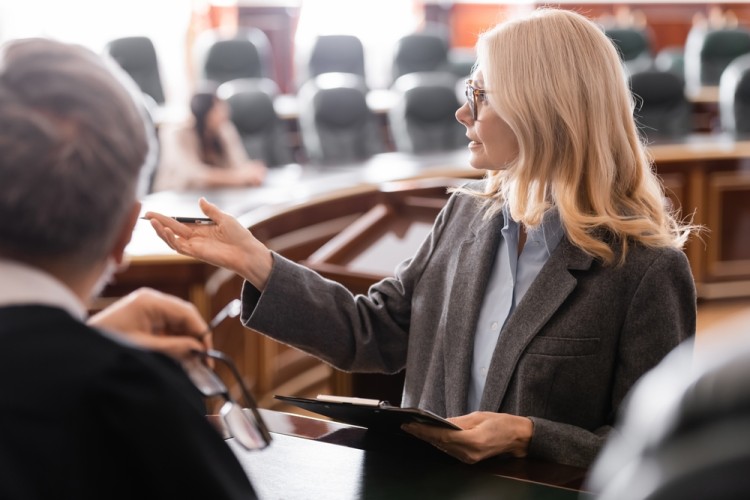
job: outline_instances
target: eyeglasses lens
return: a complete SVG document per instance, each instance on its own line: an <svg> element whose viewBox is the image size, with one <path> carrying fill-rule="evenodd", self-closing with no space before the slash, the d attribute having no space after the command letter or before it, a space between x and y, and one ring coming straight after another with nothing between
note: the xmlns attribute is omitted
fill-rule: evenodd
<svg viewBox="0 0 750 500"><path fill-rule="evenodd" d="M255 450L265 448L268 444L261 434L258 430L258 425L254 417L250 411L245 411L236 403L228 400L224 404L219 412L227 428L233 437L245 448L249 450Z"/></svg>
<svg viewBox="0 0 750 500"><path fill-rule="evenodd" d="M470 80L466 81L465 93L468 105L472 115L472 116L475 121L477 117L476 106L476 95L473 87Z"/></svg>

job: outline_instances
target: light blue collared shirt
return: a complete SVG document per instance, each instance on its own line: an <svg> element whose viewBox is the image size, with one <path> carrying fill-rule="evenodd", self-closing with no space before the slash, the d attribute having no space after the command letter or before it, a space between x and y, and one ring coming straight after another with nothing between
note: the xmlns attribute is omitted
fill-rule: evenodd
<svg viewBox="0 0 750 500"><path fill-rule="evenodd" d="M546 212L540 225L534 228L528 228L526 241L520 256L518 255L519 231L520 225L511 218L509 208L506 204L503 208L504 225L501 231L501 238L481 308L475 334L473 358L467 405L468 412L479 410L490 364L501 330L562 238L563 230L557 209L552 209Z"/></svg>

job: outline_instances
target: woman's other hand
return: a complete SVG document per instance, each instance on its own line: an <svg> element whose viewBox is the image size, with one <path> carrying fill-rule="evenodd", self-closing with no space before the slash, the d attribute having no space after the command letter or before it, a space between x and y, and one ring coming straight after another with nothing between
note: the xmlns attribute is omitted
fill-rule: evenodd
<svg viewBox="0 0 750 500"><path fill-rule="evenodd" d="M503 413L485 412L474 412L467 415L447 419L458 426L463 430L447 429L427 424L410 423L402 426L404 431L429 443L463 462L471 464L490 457L502 454L510 454L516 457L526 457L533 430L533 424L530 419Z"/></svg>

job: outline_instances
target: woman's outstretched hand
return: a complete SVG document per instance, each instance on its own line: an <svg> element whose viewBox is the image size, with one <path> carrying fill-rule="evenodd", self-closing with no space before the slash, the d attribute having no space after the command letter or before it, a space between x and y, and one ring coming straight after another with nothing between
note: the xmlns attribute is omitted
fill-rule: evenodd
<svg viewBox="0 0 750 500"><path fill-rule="evenodd" d="M177 252L235 272L251 283L260 290L264 288L271 270L273 259L270 251L233 217L201 197L199 204L201 209L215 224L204 225L180 223L170 217L154 212L147 212L145 215L161 239Z"/></svg>

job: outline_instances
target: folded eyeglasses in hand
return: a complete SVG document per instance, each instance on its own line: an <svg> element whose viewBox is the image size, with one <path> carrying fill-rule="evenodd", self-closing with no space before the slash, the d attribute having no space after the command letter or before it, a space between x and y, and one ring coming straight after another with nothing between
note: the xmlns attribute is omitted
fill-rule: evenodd
<svg viewBox="0 0 750 500"><path fill-rule="evenodd" d="M197 356L182 364L188 376L201 393L206 397L220 397L224 399L224 403L220 407L219 414L228 433L247 450L255 450L262 449L269 445L272 438L258 410L257 405L231 358L221 351L214 350L196 351ZM244 408L234 400L222 379L203 361L208 358L213 359L228 367L239 386L246 405Z"/></svg>

